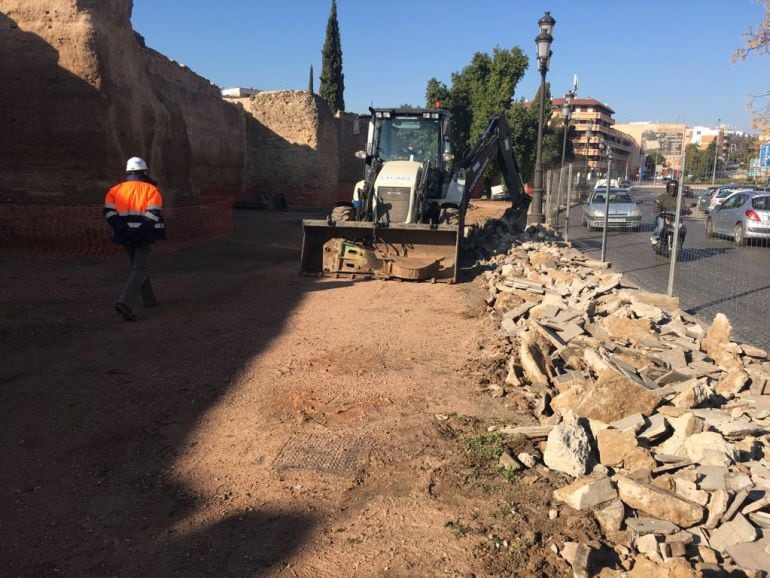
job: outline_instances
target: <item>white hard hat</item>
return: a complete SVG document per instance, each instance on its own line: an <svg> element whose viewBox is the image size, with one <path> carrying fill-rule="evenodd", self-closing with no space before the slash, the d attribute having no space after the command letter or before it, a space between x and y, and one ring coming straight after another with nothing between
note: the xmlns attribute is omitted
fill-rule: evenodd
<svg viewBox="0 0 770 578"><path fill-rule="evenodd" d="M147 171L148 169L146 162L142 158L138 157L133 157L128 160L126 166L126 172L139 171Z"/></svg>

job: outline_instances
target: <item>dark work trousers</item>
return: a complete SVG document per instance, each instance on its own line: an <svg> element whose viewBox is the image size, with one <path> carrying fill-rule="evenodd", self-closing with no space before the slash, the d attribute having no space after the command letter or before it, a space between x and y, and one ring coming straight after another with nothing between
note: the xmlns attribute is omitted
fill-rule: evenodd
<svg viewBox="0 0 770 578"><path fill-rule="evenodd" d="M140 297L143 304L147 305L151 305L155 304L155 298L150 279L148 269L149 256L151 251L152 246L148 244L139 246L125 246L131 265L130 273L125 287L119 298L119 302L124 304L133 309Z"/></svg>

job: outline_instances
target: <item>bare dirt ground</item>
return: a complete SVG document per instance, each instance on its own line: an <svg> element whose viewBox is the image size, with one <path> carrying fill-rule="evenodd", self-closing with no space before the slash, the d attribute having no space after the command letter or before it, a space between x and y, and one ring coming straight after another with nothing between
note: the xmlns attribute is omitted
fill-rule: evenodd
<svg viewBox="0 0 770 578"><path fill-rule="evenodd" d="M482 387L499 377L506 354L487 317L481 286L472 277L457 285L315 279L298 276L301 213L239 212L236 237L155 258L151 268L160 306L140 312L140 321L126 324L111 307L127 272L123 258L91 263L12 258L0 259L1 286L0 366L0 493L0 575L231 576L429 576L572 575L567 565L549 550L551 542L563 539L586 541L596 534L590 518L547 515L551 489L564 481L536 468L515 476L502 476L495 467L502 440L485 432L490 424L529 423L528 400L514 396L494 400ZM532 446L518 439L513 450Z"/></svg>

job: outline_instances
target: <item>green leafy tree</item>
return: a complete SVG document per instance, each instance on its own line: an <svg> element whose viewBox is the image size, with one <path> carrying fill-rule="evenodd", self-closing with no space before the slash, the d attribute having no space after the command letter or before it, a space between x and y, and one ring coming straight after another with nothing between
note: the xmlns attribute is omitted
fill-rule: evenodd
<svg viewBox="0 0 770 578"><path fill-rule="evenodd" d="M337 16L336 1L332 0L330 16L327 23L325 43L322 52L322 68L320 78L319 94L327 103L333 112L344 111L345 107L343 95L344 91L344 75L342 71L342 53L339 26Z"/></svg>
<svg viewBox="0 0 770 578"><path fill-rule="evenodd" d="M496 46L491 55L481 52L474 54L470 64L458 72L452 73L451 88L433 78L428 81L426 88L426 106L435 107L437 102L441 102L442 107L451 111L453 116L455 148L461 156L481 134L492 115L502 113L510 108L512 96L528 65L528 58L517 46L507 51Z"/></svg>
<svg viewBox="0 0 770 578"><path fill-rule="evenodd" d="M310 93L314 93L314 70L312 64L310 67L309 73L308 90Z"/></svg>

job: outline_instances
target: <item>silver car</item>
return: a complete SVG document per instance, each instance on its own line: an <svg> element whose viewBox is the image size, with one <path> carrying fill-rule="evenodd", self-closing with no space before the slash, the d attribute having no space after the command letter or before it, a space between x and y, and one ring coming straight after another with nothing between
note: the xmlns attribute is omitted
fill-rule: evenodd
<svg viewBox="0 0 770 578"><path fill-rule="evenodd" d="M626 189L614 187L609 190L609 204L608 227L630 229L638 231L641 225L641 213L631 193ZM590 229L603 229L605 220L606 188L594 191L583 209L582 224Z"/></svg>
<svg viewBox="0 0 770 578"><path fill-rule="evenodd" d="M712 210L706 224L706 233L707 237L722 236L732 237L736 245L743 246L748 239L770 239L770 192L762 191L745 190L736 192L726 198L724 202Z"/></svg>
<svg viewBox="0 0 770 578"><path fill-rule="evenodd" d="M738 185L726 185L718 187L714 193L712 194L707 213L710 213L715 207L720 205L732 194L736 192L754 190L750 187Z"/></svg>

